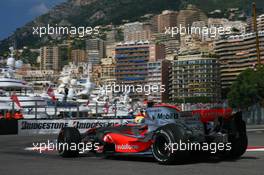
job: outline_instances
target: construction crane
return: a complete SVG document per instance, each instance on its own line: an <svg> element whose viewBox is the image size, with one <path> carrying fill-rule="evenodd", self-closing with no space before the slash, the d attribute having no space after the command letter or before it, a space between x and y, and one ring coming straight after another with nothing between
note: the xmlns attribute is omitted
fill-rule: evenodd
<svg viewBox="0 0 264 175"><path fill-rule="evenodd" d="M257 24L257 19L256 8L256 4L254 1L252 5L253 11L253 20L254 30L256 37L256 42L257 58L257 65L260 66L261 64L260 53L259 42L259 38Z"/></svg>

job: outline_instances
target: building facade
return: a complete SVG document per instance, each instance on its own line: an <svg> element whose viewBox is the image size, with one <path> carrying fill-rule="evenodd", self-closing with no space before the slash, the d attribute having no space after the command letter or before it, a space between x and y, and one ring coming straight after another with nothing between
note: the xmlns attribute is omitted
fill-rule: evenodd
<svg viewBox="0 0 264 175"><path fill-rule="evenodd" d="M131 43L118 44L115 50L116 54L116 74L117 84L125 84L134 86L134 87L138 85L146 85L147 83L148 69L147 65L150 60L155 61L164 59L165 56L163 57L159 57L157 56L164 55L165 55L164 50L166 50L161 46L157 46L157 44L151 44L147 42L140 42L134 43L136 42L129 42ZM131 93L132 100L133 99L140 99L145 98L145 97L144 93L138 93L134 92L136 93Z"/></svg>
<svg viewBox="0 0 264 175"><path fill-rule="evenodd" d="M124 41L141 41L150 40L151 38L151 34L153 33L149 30L143 30L139 31L136 31L128 33L125 36L126 40Z"/></svg>
<svg viewBox="0 0 264 175"><path fill-rule="evenodd" d="M72 50L71 53L71 58L73 63L76 64L87 62L87 56L85 50L75 49L77 50Z"/></svg>
<svg viewBox="0 0 264 175"><path fill-rule="evenodd" d="M139 32L143 31L143 23L139 22L135 22L131 23L128 23L124 24L124 31L123 29L124 35L124 41L131 41L130 35L133 33Z"/></svg>
<svg viewBox="0 0 264 175"><path fill-rule="evenodd" d="M41 70L53 70L57 72L61 70L61 63L59 51L59 47L55 46L45 46L40 48L40 66Z"/></svg>
<svg viewBox="0 0 264 175"><path fill-rule="evenodd" d="M199 9L194 5L189 4L186 9L182 10L180 10L178 15L177 16L177 24L179 28L179 26L186 27L191 27L193 23L193 22L198 21L203 21L207 23L208 19L206 15L203 11Z"/></svg>
<svg viewBox="0 0 264 175"><path fill-rule="evenodd" d="M178 56L177 60L172 61L172 67L170 71L170 89L169 87L170 95L170 101L175 102L179 101L179 100L183 101L187 101L193 99L197 99L201 98L214 102L220 100L219 65L217 59L215 58L204 57L204 56L200 54L192 55Z"/></svg>
<svg viewBox="0 0 264 175"><path fill-rule="evenodd" d="M159 14L157 17L157 25L158 33L164 33L167 27L173 27L177 26L177 17L178 13L179 12L166 10L161 13L163 14Z"/></svg>
<svg viewBox="0 0 264 175"><path fill-rule="evenodd" d="M151 38L152 31L151 30L151 26L149 24L145 24L140 22L134 22L132 23L128 23L124 24L124 41L126 42L133 41L138 42L136 41L141 41L150 40Z"/></svg>
<svg viewBox="0 0 264 175"><path fill-rule="evenodd" d="M98 50L91 50L87 52L88 62L88 63L93 65L100 64L100 62L102 58L101 59L100 54Z"/></svg>
<svg viewBox="0 0 264 175"><path fill-rule="evenodd" d="M100 64L95 64L93 65L92 66L92 75L91 79L94 84L98 86L101 85L101 78L102 72L102 68Z"/></svg>
<svg viewBox="0 0 264 175"><path fill-rule="evenodd" d="M159 87L154 93L154 91L148 96L149 100L153 100L155 102L168 102L169 100L169 71L171 67L171 62L168 60L161 60L157 61L152 61L148 62L148 75L147 80L149 85L152 86Z"/></svg>
<svg viewBox="0 0 264 175"><path fill-rule="evenodd" d="M89 63L94 64L99 64L101 60L101 59L105 57L105 43L102 39L96 38L92 39L90 39L86 40L86 49L88 60Z"/></svg>
<svg viewBox="0 0 264 175"><path fill-rule="evenodd" d="M215 42L215 53L219 56L220 66L221 87L224 89L229 88L236 79L239 74L246 69L254 67L257 63L256 39L256 38L254 33L246 33L248 34L230 36L219 40ZM261 62L264 63L264 31L260 31L259 34L260 54L261 58Z"/></svg>
<svg viewBox="0 0 264 175"><path fill-rule="evenodd" d="M151 40L154 42L157 42L165 45L165 50L166 54L169 54L177 52L178 49L179 51L180 45L180 39L179 35L177 35L173 37L171 37L171 36L164 33L154 33L156 34L152 34Z"/></svg>
<svg viewBox="0 0 264 175"><path fill-rule="evenodd" d="M115 59L113 58L104 58L106 59L102 59L101 66L101 83L104 85L111 85L115 83L116 81L115 71L116 67Z"/></svg>
<svg viewBox="0 0 264 175"><path fill-rule="evenodd" d="M263 31L264 29L264 14L263 14L257 17L257 27L258 31ZM249 18L247 21L247 31L250 32L254 32L254 24L252 18Z"/></svg>

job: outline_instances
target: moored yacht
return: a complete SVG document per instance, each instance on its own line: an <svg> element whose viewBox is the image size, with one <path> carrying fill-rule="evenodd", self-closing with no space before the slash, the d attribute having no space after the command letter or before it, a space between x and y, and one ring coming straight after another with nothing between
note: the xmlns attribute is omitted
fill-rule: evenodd
<svg viewBox="0 0 264 175"><path fill-rule="evenodd" d="M34 94L33 88L27 82L20 79L15 76L16 72L16 70L22 67L23 62L19 60L16 61L14 57L13 56L13 48L10 48L11 53L11 57L8 58L6 67L0 68L0 94L1 92L0 101L0 105L2 104L7 107L6 108L14 110L22 110L25 115L24 116L26 119L32 113L36 114L37 107L38 108L43 108L46 106L46 102L43 98L36 94ZM17 97L19 105L16 102L15 104L11 98L11 97L14 93Z"/></svg>

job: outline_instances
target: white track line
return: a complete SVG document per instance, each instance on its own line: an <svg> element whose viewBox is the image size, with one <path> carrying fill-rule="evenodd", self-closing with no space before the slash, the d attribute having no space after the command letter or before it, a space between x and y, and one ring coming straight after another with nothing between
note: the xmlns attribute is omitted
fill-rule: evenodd
<svg viewBox="0 0 264 175"><path fill-rule="evenodd" d="M259 152L264 151L264 148L259 148L255 149L247 149L247 152Z"/></svg>
<svg viewBox="0 0 264 175"><path fill-rule="evenodd" d="M247 133L248 132L260 131L264 131L264 129L247 129Z"/></svg>

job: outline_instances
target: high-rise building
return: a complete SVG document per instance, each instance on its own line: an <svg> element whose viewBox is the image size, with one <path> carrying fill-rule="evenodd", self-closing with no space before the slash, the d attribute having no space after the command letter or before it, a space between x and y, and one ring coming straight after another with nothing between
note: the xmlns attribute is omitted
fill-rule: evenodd
<svg viewBox="0 0 264 175"><path fill-rule="evenodd" d="M158 33L164 33L167 27L173 27L177 26L177 17L178 13L179 12L166 10L161 13L163 14L159 14L157 17L157 28Z"/></svg>
<svg viewBox="0 0 264 175"><path fill-rule="evenodd" d="M137 31L129 33L127 33L125 37L127 39L124 41L141 41L150 40L151 38L151 31L149 30L143 30L141 31Z"/></svg>
<svg viewBox="0 0 264 175"><path fill-rule="evenodd" d="M206 57L200 54L192 55L178 56L177 60L172 61L172 68L170 72L170 100L176 102L179 100L186 100L194 98L207 98L208 101L217 101L220 99L219 66L218 62L216 58L212 58Z"/></svg>
<svg viewBox="0 0 264 175"><path fill-rule="evenodd" d="M163 59L166 57L165 49L165 45L161 44L150 44L149 47L149 61L154 61L158 60Z"/></svg>
<svg viewBox="0 0 264 175"><path fill-rule="evenodd" d="M86 50L89 64L90 63L95 64L99 64L101 60L101 59L105 57L105 44L103 40L98 38L94 38L96 39L90 39L86 40Z"/></svg>
<svg viewBox="0 0 264 175"><path fill-rule="evenodd" d="M61 63L59 51L59 47L55 46L45 46L40 48L40 59L41 57L40 64L41 70L49 70L60 71L61 69Z"/></svg>
<svg viewBox="0 0 264 175"><path fill-rule="evenodd" d="M195 32L193 32L191 33L192 37L197 39L201 41L203 41L207 40L210 36L209 32L210 33L209 31L208 34L205 34L199 31L202 31L203 28L206 27L206 23L203 21L196 21L192 23L192 28L195 28L196 29Z"/></svg>
<svg viewBox="0 0 264 175"><path fill-rule="evenodd" d="M177 18L177 25L179 26L181 25L183 27L191 27L193 23L193 22L198 21L205 21L207 25L207 19L208 21L206 14L199 9L194 5L189 4L186 9L182 10L180 10L178 15Z"/></svg>
<svg viewBox="0 0 264 175"><path fill-rule="evenodd" d="M264 14L263 14L259 16L258 15L257 22L258 30L261 31L263 31L264 29Z"/></svg>
<svg viewBox="0 0 264 175"><path fill-rule="evenodd" d="M169 100L169 71L171 67L171 62L168 60L160 60L158 61L152 61L148 62L148 76L147 81L150 86L154 86L158 87L157 89L148 96L150 100L152 100L155 102L168 102Z"/></svg>
<svg viewBox="0 0 264 175"><path fill-rule="evenodd" d="M77 49L73 50L71 52L71 58L73 63L77 65L77 64L87 62L87 56L85 50Z"/></svg>
<svg viewBox="0 0 264 175"><path fill-rule="evenodd" d="M134 33L136 32L143 31L143 23L139 22L134 22L132 23L128 23L124 24L124 31L123 29L124 35L124 41L132 41L128 39L130 38L129 37L130 33Z"/></svg>
<svg viewBox="0 0 264 175"><path fill-rule="evenodd" d="M113 58L104 58L103 60L102 58L101 67L101 71L102 69L101 76L101 83L104 85L111 85L115 83L116 82L115 71L116 66L115 61L115 59Z"/></svg>
<svg viewBox="0 0 264 175"><path fill-rule="evenodd" d="M246 34L229 36L221 39L215 42L215 53L219 56L220 66L221 83L222 89L226 89L226 88L230 87L240 73L246 69L254 67L257 63L256 39L255 33L248 33ZM259 34L260 54L261 58L261 62L264 63L264 31L260 31Z"/></svg>
<svg viewBox="0 0 264 175"><path fill-rule="evenodd" d="M264 29L264 14L263 14L257 17L257 27L258 31L263 31ZM247 21L247 31L250 32L254 32L254 24L252 18L249 18Z"/></svg>
<svg viewBox="0 0 264 175"><path fill-rule="evenodd" d="M149 24L144 24L140 22L134 22L132 23L128 23L124 24L124 41L141 41L150 40L151 36L151 28Z"/></svg>
<svg viewBox="0 0 264 175"><path fill-rule="evenodd" d="M92 74L91 78L93 83L94 83L98 86L101 85L101 78L102 72L102 68L100 64L93 64L92 67Z"/></svg>
<svg viewBox="0 0 264 175"><path fill-rule="evenodd" d="M107 31L106 34L106 45L111 45L115 43L116 41L117 43L117 30L115 29L110 30L112 31Z"/></svg>
<svg viewBox="0 0 264 175"><path fill-rule="evenodd" d="M87 52L88 62L90 64L100 64L100 62L102 58L100 58L100 54L98 50L91 50Z"/></svg>
<svg viewBox="0 0 264 175"><path fill-rule="evenodd" d="M154 15L149 21L151 28L152 33L158 33L158 15Z"/></svg>
<svg viewBox="0 0 264 175"><path fill-rule="evenodd" d="M237 30L241 30L241 32L245 32L246 24L245 22L241 21L229 21L228 19L224 18L208 18L208 26L209 28L216 27L216 28L223 27L225 31L226 30L229 30L233 28L236 28Z"/></svg>
<svg viewBox="0 0 264 175"><path fill-rule="evenodd" d="M164 46L158 46L158 44L151 44L148 42L133 42L126 43L117 45L116 50L115 48L116 56L116 75L117 83L120 84L124 84L136 86L139 85L143 85L147 84L148 69L147 65L150 60L155 61L164 59L165 55L164 50ZM140 99L145 98L145 96L143 92L141 93L137 93L131 94L133 99Z"/></svg>
<svg viewBox="0 0 264 175"><path fill-rule="evenodd" d="M157 42L163 44L165 47L165 53L168 54L175 53L180 48L179 35L172 37L169 35L162 33L154 33L156 34L152 34L152 38L150 39L154 42Z"/></svg>
<svg viewBox="0 0 264 175"><path fill-rule="evenodd" d="M106 46L106 56L107 58L111 57L109 58L114 58L115 56L115 50L116 44L110 44L112 45L109 44L107 45Z"/></svg>

